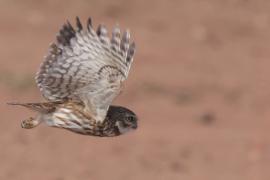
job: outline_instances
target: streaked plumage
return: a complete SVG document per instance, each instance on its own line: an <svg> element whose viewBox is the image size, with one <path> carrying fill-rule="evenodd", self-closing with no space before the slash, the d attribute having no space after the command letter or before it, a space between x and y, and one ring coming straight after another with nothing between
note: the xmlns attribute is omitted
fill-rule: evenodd
<svg viewBox="0 0 270 180"><path fill-rule="evenodd" d="M130 43L130 35L127 30L121 36L119 27L115 27L112 32L112 38L109 39L107 30L104 25L99 25L96 32L94 30L92 26L92 21L89 17L85 30L78 17L76 19L76 26L75 30L69 22L65 23L56 38L56 42L51 44L48 55L45 58L36 77L36 82L44 97L49 102L41 103L11 103L11 104L24 106L38 112L37 118L31 118L22 122L22 128L32 128L44 121L50 126L68 129L74 132L82 134L101 136L114 136L119 135L129 130L137 128L137 117L133 112L123 107L115 106L111 106L112 101L117 97L121 89L123 81L127 79L128 75L135 51L135 42Z"/></svg>

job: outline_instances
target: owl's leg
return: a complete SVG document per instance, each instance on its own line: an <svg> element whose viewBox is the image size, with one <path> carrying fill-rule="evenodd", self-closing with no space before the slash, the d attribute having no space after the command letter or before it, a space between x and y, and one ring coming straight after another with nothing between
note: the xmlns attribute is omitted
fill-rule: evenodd
<svg viewBox="0 0 270 180"><path fill-rule="evenodd" d="M41 122L40 118L36 118L30 117L31 118L22 121L21 123L21 127L26 129L30 129L35 127L39 125Z"/></svg>

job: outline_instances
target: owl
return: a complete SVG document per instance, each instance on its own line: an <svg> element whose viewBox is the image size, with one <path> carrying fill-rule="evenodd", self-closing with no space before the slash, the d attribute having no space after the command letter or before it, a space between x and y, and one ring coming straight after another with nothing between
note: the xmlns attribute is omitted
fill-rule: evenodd
<svg viewBox="0 0 270 180"><path fill-rule="evenodd" d="M33 128L44 122L49 126L66 129L79 134L103 137L110 137L117 136L136 129L137 127L137 117L135 113L124 107L111 105L112 101L118 96L123 86L123 82L127 79L135 51L135 43L130 41L130 35L129 31L125 31L121 34L118 26L114 27L112 31L111 40L108 36L108 32L105 26L100 24L95 32L93 27L91 18L88 18L85 29L77 16L75 28L67 21L62 27L57 35L55 42L50 45L49 51L39 69L36 76L36 82L42 94L47 101L39 103L8 103L11 105L20 105L35 111L37 115L22 121L20 126L27 129Z"/></svg>

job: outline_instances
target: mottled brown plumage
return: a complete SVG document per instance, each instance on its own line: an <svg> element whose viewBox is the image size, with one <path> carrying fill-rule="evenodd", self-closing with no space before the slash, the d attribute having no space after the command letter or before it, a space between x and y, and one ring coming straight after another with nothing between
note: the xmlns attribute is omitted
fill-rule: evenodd
<svg viewBox="0 0 270 180"><path fill-rule="evenodd" d="M87 23L87 27L84 31L83 26L77 16L75 29L69 22L64 24L56 38L56 42L51 44L49 52L41 66L36 78L37 84L44 97L49 102L39 103L9 103L12 105L22 105L39 113L35 118L30 118L22 122L22 127L29 129L35 127L42 122L46 122L50 126L67 129L74 132L87 135L102 136L116 136L137 128L137 116L131 111L126 108L118 106L111 106L113 99L117 97L122 87L123 80L127 79L130 67L133 60L135 49L135 44L130 42L130 34L126 30L121 37L118 26L113 29L111 41L109 38L107 30L104 25L99 25L96 32L93 30L92 21L89 17Z"/></svg>

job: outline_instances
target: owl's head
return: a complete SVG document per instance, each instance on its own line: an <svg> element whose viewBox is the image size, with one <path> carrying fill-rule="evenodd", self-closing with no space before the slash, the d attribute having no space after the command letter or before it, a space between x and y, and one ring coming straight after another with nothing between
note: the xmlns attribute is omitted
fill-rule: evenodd
<svg viewBox="0 0 270 180"><path fill-rule="evenodd" d="M138 119L135 113L128 109L124 107L118 106L110 106L108 111L107 116L111 121L115 122L115 128L120 132L118 133L123 134L132 130L135 130L137 127L137 121Z"/></svg>

